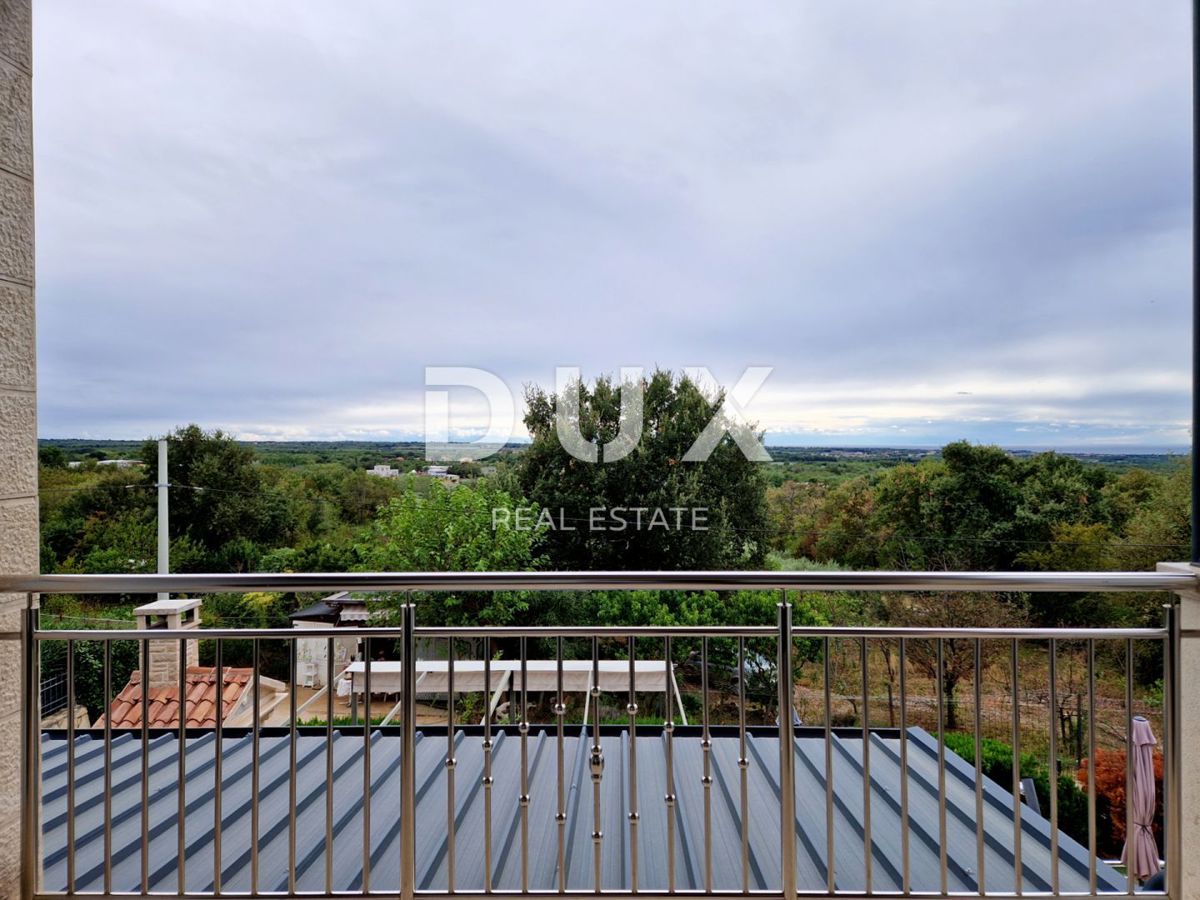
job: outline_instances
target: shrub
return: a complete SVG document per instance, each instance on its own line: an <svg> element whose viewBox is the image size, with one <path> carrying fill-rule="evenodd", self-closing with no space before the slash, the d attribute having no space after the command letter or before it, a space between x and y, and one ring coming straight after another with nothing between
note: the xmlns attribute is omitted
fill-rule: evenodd
<svg viewBox="0 0 1200 900"><path fill-rule="evenodd" d="M107 710L104 698L104 644L100 641L75 641L75 704L86 707L90 720L94 721ZM113 640L112 645L112 663L111 684L114 697L125 687L131 674L139 668L139 645L137 641L127 640ZM66 641L42 641L41 648L41 663L43 679L66 671L67 662Z"/></svg>
<svg viewBox="0 0 1200 900"><path fill-rule="evenodd" d="M1076 840L1086 845L1088 836L1087 796L1073 777L1060 769L1058 782L1059 828ZM981 761L983 774L1007 790L1011 787L1013 752L1011 745L992 739L983 739ZM1021 777L1033 779L1039 802L1044 810L1048 810L1050 795L1049 767L1040 759L1030 754L1022 754L1020 761ZM975 741L973 734L953 732L945 735L946 747L974 765ZM1098 818L1100 813L1101 797L1098 790Z"/></svg>
<svg viewBox="0 0 1200 900"><path fill-rule="evenodd" d="M1125 789L1126 777L1126 751L1098 750L1096 752L1096 774L1098 849L1104 855L1115 857L1121 855L1126 835ZM1161 753L1154 753L1154 770L1156 785L1156 811L1153 829L1155 840L1162 849L1163 773L1163 759ZM1090 761L1085 759L1076 776L1080 783L1086 784Z"/></svg>

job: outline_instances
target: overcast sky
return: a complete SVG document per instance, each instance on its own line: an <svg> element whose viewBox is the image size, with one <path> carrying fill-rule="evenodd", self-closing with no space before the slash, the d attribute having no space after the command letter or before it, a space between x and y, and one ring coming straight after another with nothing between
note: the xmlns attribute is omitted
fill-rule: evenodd
<svg viewBox="0 0 1200 900"><path fill-rule="evenodd" d="M753 364L775 369L748 410L775 443L925 445L962 437L1017 446L1167 446L1187 443L1189 388L1190 92L1188 3L1054 0L571 3L39 0L35 4L35 118L41 435L142 438L191 421L254 438L420 439L426 366L477 366L509 382L553 385L555 366L578 365L588 378L626 366L706 366L727 385ZM456 391L450 408L455 432L478 427L478 405Z"/></svg>

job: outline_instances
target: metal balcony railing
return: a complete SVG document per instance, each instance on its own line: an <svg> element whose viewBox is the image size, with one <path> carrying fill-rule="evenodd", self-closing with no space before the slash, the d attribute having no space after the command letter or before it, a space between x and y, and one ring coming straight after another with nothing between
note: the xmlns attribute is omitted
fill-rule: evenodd
<svg viewBox="0 0 1200 900"><path fill-rule="evenodd" d="M1087 759L1094 762L1097 748L1097 649L1105 649L1106 677L1124 686L1124 733L1133 729L1137 648L1161 648L1165 896L1180 897L1179 622L1175 601L1166 602L1163 628L845 628L794 626L786 591L1175 591L1195 588L1193 576L1174 573L656 572L652 573L477 573L0 577L0 591L28 592L29 606L21 635L25 662L25 753L23 805L27 896L402 896L560 893L827 896L1073 895L1140 896L1135 878L1104 863L1098 845L1101 809L1094 764L1085 779L1087 835L1078 842L1062 832L1059 790L1051 790L1044 817L1021 791L1023 650L1045 648L1047 709L1058 710L1059 664L1066 647L1083 660ZM397 623L382 628L53 630L38 626L38 593L122 594L345 590L375 592L587 590L779 590L777 623L751 627L421 627L416 605L396 602ZM177 648L180 713L170 729L152 726L150 690L140 691L140 728L123 732L106 712L102 729L75 726L77 645L100 646L104 703L114 697L114 645L137 640L142 661L163 644ZM213 728L189 728L187 642L211 641L218 694L224 688L230 642L251 642L249 724L232 724L218 702ZM986 775L981 672L996 648L1011 677L1011 775L1000 785ZM945 744L947 653L963 653L973 658L968 703L973 754L954 755ZM67 728L44 731L39 712L39 650L54 641L66 644ZM299 725L298 681L297 640L326 640L324 725ZM899 722L885 727L872 721L869 651L886 643L897 653ZM367 701L361 721L335 722L335 640L350 635L363 640L353 683ZM285 726L263 723L260 655L286 644L290 688ZM931 681L934 735L912 726L911 655L919 649L936 663ZM818 725L796 722L797 660L818 674ZM399 702L383 722L371 719L372 668L377 680L394 678ZM450 699L439 723L418 721L417 697L433 684ZM690 726L674 674L685 645L693 674ZM453 698L482 686L485 713L467 722ZM1049 785L1059 783L1059 731L1047 717ZM488 698L506 685L515 724L496 723ZM587 696L584 715L572 717L565 694L582 670ZM834 722L838 696L860 702L858 722L849 728ZM849 646L855 684L835 684L834 663ZM775 709L774 722L748 722L749 693L760 709ZM713 697L720 692L732 706L724 722L714 721ZM394 645L397 663L376 663L372 652ZM493 662L493 651L504 643L516 653L510 663ZM551 700L540 723L530 694ZM436 646L445 654L436 666L419 657ZM531 645L551 662L531 668ZM649 725L642 710L661 710L661 724ZM1135 830L1132 804L1126 804L1126 834ZM1126 784L1133 782L1133 756L1127 753ZM572 663L563 648L584 650ZM715 691L713 672L728 682Z"/></svg>

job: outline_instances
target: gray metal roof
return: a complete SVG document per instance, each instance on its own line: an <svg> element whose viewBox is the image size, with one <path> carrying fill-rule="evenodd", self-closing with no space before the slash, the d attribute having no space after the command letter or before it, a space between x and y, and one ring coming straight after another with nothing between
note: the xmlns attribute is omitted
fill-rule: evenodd
<svg viewBox="0 0 1200 900"><path fill-rule="evenodd" d="M339 606L320 600L312 604L289 614L289 620L324 621L336 621L339 614Z"/></svg>
<svg viewBox="0 0 1200 900"><path fill-rule="evenodd" d="M333 889L361 889L362 859L363 737L360 729L339 729L333 740ZM750 889L779 889L778 746L775 734L757 730L748 737ZM418 889L446 889L446 736L428 728L416 736ZM535 890L557 889L557 775L555 730L536 726L528 736L530 795L528 830L529 886ZM399 890L400 732L385 727L372 735L371 889ZM901 888L899 737L895 731L872 734L870 754L874 889L894 892ZM646 728L637 736L639 887L648 890L667 887L665 735ZM800 728L795 739L797 784L796 825L799 888L825 889L824 733ZM264 730L261 742L260 891L287 889L289 764L287 731ZM677 729L674 741L677 888L703 889L704 808L701 740L693 729ZM912 889L939 891L937 761L935 740L918 728L910 730L909 758ZM325 890L325 731L302 729L298 742L298 889ZM717 889L741 889L740 788L737 733L718 728L712 742L713 878ZM834 736L835 872L839 889L863 889L862 738L843 734ZM498 729L493 738L493 883L498 890L520 887L520 736L513 730ZM630 887L628 732L616 727L601 731L605 766L601 786L603 884L607 890ZM251 737L227 731L223 744L223 890L249 891ZM134 892L140 887L140 737L126 732L113 737L113 889ZM150 890L175 892L177 881L177 734L152 735L150 749ZM213 870L213 733L197 733L187 739L186 876L188 891L211 891ZM76 738L76 866L78 890L103 890L103 742L96 734ZM457 734L456 888L479 891L483 885L483 829L482 748L478 728ZM565 741L567 882L570 889L592 889L592 787L587 759L590 740L576 728ZM947 823L950 891L975 891L974 768L947 752ZM66 888L66 739L58 733L43 735L44 885L51 892ZM1012 795L990 781L985 784L986 881L989 891L1013 890ZM1025 891L1049 891L1049 825L1027 806L1021 815ZM1060 836L1062 890L1086 892L1087 851L1064 834ZM1099 887L1121 891L1125 882L1101 863Z"/></svg>
<svg viewBox="0 0 1200 900"><path fill-rule="evenodd" d="M360 597L352 597L349 591L340 591L327 596L308 606L290 613L288 618L294 620L336 621L345 606L365 606L365 600Z"/></svg>

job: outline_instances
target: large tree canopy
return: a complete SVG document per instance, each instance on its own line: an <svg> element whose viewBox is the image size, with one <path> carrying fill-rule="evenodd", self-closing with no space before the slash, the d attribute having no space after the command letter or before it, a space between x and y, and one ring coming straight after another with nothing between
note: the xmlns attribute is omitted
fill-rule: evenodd
<svg viewBox="0 0 1200 900"><path fill-rule="evenodd" d="M542 563L537 551L541 535L541 528L519 529L513 526L516 510L523 508L519 502L484 482L477 487L460 486L449 490L436 482L426 497L409 492L382 505L374 521L363 530L356 548L360 569L373 571L422 572L480 571L529 571ZM513 622L528 609L528 596L521 592L462 592L431 595L416 591L406 598L419 604L422 625L500 625Z"/></svg>
<svg viewBox="0 0 1200 900"><path fill-rule="evenodd" d="M613 440L620 431L621 399L628 386L600 377L592 388L577 382L561 397L537 388L528 389L525 423L532 436L532 446L520 457L518 475L523 494L554 523L546 538L546 552L556 569L622 570L723 569L760 566L766 554L769 524L761 464L748 460L734 440L726 433L706 461L684 461L685 454L715 416L722 416L723 395L710 396L690 379L658 370L644 382L644 418L640 439L629 454L612 462L588 462L575 458L563 447L556 430L556 413L566 398L571 423L586 441L602 444ZM653 522L654 510L663 510L667 523ZM641 527L634 526L636 509L643 509ZM619 510L627 524L622 528L612 512Z"/></svg>
<svg viewBox="0 0 1200 900"><path fill-rule="evenodd" d="M172 538L185 537L202 549L201 563L210 571L248 570L254 567L263 546L274 546L289 543L291 520L284 497L265 483L253 450L219 430L209 433L193 424L169 434L168 475L171 486L169 519ZM157 481L157 450L155 442L147 441L140 453L148 481Z"/></svg>
<svg viewBox="0 0 1200 900"><path fill-rule="evenodd" d="M858 567L961 570L1030 567L1035 550L1056 544L1056 536L1071 526L1110 526L1123 519L1130 504L1105 470L1059 454L1043 453L1017 459L998 447L957 442L944 446L939 457L891 468L872 478L857 478L827 490L815 485L774 490L771 504L780 516L792 516L779 532L794 552ZM1141 490L1141 483L1134 478L1129 490Z"/></svg>
<svg viewBox="0 0 1200 900"><path fill-rule="evenodd" d="M1076 458L1050 452L1016 456L998 447L956 442L916 464L904 464L830 485L794 482L770 490L774 547L794 555L856 568L944 570L1054 570L1153 569L1157 561L1187 552L1189 538L1190 471L1182 461L1161 473L1136 468L1122 474ZM1035 622L1043 625L1159 622L1161 598L1153 596L1037 593L1030 596L1027 607Z"/></svg>

